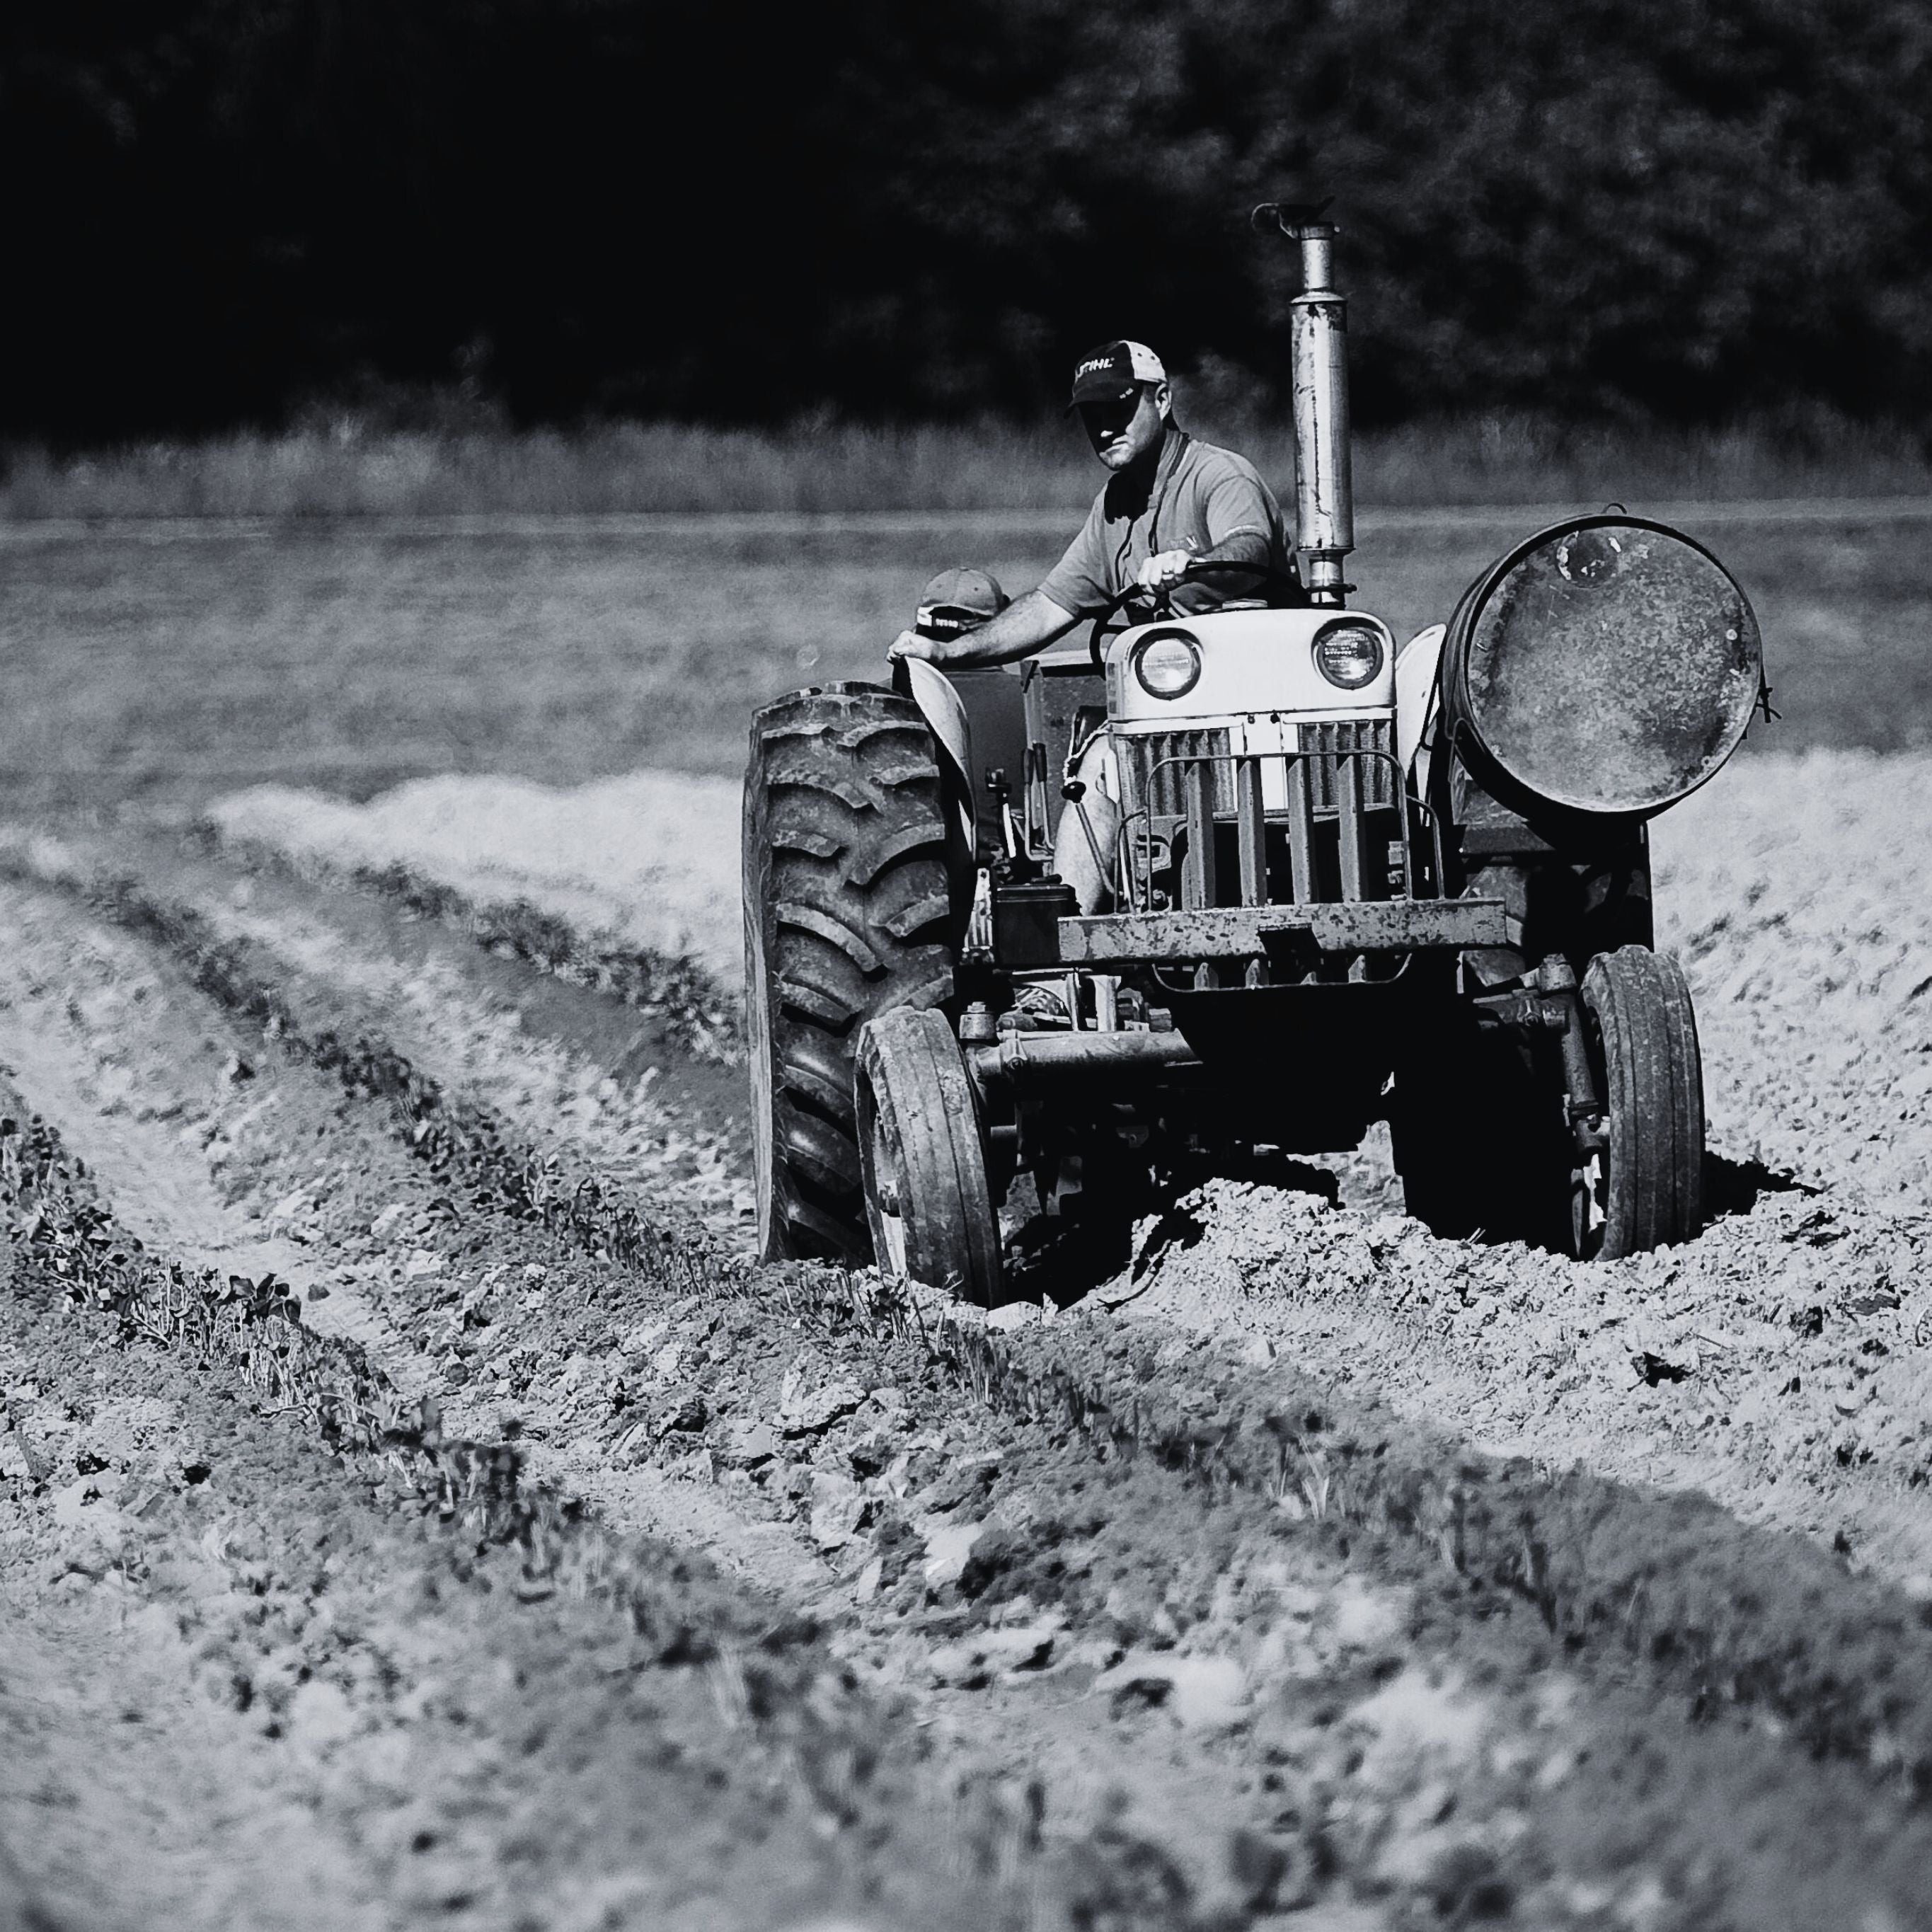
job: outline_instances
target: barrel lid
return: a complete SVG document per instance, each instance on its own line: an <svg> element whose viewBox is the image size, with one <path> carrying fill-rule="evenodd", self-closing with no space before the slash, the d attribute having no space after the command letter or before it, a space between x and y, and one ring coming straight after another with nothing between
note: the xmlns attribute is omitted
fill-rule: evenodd
<svg viewBox="0 0 1932 1932"><path fill-rule="evenodd" d="M1682 532L1647 519L1616 513L1576 518L1540 532L1508 554L1474 584L1456 610L1445 650L1446 698L1452 728L1534 798L1577 812L1649 815L1688 794L1721 768L1743 736L1760 686L1762 654L1757 622L1740 587L1711 553Z"/></svg>

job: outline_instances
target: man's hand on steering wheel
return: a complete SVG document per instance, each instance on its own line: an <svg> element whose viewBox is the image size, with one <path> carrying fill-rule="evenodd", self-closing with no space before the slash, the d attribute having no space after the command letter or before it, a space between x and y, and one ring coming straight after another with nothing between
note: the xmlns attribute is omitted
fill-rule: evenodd
<svg viewBox="0 0 1932 1932"><path fill-rule="evenodd" d="M1151 555L1141 564L1135 580L1138 588L1150 592L1167 590L1180 583L1195 560L1192 554L1184 550L1174 549Z"/></svg>

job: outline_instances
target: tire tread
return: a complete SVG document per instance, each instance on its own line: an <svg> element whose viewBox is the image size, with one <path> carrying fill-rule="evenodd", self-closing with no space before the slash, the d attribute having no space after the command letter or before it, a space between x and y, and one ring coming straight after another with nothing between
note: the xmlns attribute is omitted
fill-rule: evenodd
<svg viewBox="0 0 1932 1932"><path fill-rule="evenodd" d="M942 1014L928 1010L897 1010L866 1026L857 1053L857 1078L877 1111L897 1174L910 1273L926 1284L984 1305L997 1298L1002 1259L998 1219L992 1202L974 1093L950 1027Z"/></svg>
<svg viewBox="0 0 1932 1932"><path fill-rule="evenodd" d="M892 1009L940 1005L952 994L952 900L939 770L924 721L910 700L878 686L853 682L803 689L766 706L752 724L743 824L748 1030L752 1048L760 1251L764 1258L863 1262L870 1254L851 1094L852 1059L864 1023Z"/></svg>
<svg viewBox="0 0 1932 1932"><path fill-rule="evenodd" d="M1630 945L1594 958L1584 979L1583 999L1595 1019L1601 1043L1609 1138L1604 1224L1599 1252L1612 1260L1688 1240L1702 1230L1703 1216L1702 1175L1705 1137L1700 1053L1689 989L1676 959Z"/></svg>

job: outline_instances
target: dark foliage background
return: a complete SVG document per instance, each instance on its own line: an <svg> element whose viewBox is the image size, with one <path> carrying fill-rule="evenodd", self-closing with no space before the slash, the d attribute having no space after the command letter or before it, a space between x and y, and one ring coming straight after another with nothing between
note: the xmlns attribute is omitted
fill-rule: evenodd
<svg viewBox="0 0 1932 1932"><path fill-rule="evenodd" d="M1278 194L1332 192L1345 229L1358 410L1371 422L1481 406L1708 422L1774 409L1932 423L1932 13L1912 0L820 0L812 7L660 0L10 0L0 17L0 163L8 184L8 296L0 319L0 430L70 440L276 419L312 396L482 395L524 420L624 412L766 420L822 406L879 417L1034 412L1057 404L1068 356L1103 334L1133 333L1264 405L1287 291L1289 249L1249 232L1246 206Z"/></svg>

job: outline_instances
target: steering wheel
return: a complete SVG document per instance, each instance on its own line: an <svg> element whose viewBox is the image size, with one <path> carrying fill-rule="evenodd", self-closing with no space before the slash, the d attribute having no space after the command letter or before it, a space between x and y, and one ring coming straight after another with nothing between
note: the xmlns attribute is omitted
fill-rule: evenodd
<svg viewBox="0 0 1932 1932"><path fill-rule="evenodd" d="M1276 608L1303 608L1310 602L1306 589L1296 574L1227 560L1207 560L1190 564L1174 584L1150 590L1136 583L1128 586L1096 614L1090 634L1090 654L1096 671L1105 671L1102 640L1106 635L1145 620L1130 616L1120 621L1126 606L1137 599L1145 599L1153 605L1152 617L1157 620L1173 616L1171 592L1179 585L1211 574L1237 574L1258 580L1262 586L1282 594L1270 601Z"/></svg>

